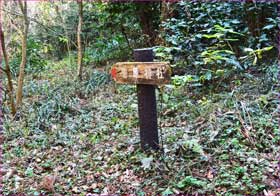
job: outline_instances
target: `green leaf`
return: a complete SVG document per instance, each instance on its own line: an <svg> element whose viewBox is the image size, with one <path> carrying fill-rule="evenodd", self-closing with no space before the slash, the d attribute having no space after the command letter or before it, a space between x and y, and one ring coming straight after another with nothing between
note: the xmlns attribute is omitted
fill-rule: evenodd
<svg viewBox="0 0 280 196"><path fill-rule="evenodd" d="M239 39L228 38L226 39L223 40L230 41L239 41Z"/></svg>
<svg viewBox="0 0 280 196"><path fill-rule="evenodd" d="M265 104L265 105L268 104L267 96L263 95L261 95L259 99L259 100Z"/></svg>
<svg viewBox="0 0 280 196"><path fill-rule="evenodd" d="M262 28L264 30L269 30L275 27L275 25L273 24L269 24L271 25L268 25Z"/></svg>
<svg viewBox="0 0 280 196"><path fill-rule="evenodd" d="M25 170L25 175L29 177L32 177L34 175L33 170L33 168L29 168L31 167L27 168L26 172Z"/></svg>
<svg viewBox="0 0 280 196"><path fill-rule="evenodd" d="M244 48L244 52L253 52L255 51L251 48Z"/></svg>
<svg viewBox="0 0 280 196"><path fill-rule="evenodd" d="M260 50L267 51L268 51L272 49L273 47L274 46L271 46L263 48Z"/></svg>
<svg viewBox="0 0 280 196"><path fill-rule="evenodd" d="M269 22L276 23L278 22L274 19L272 18L271 18L266 18Z"/></svg>
<svg viewBox="0 0 280 196"><path fill-rule="evenodd" d="M257 57L255 56L254 58L253 65L256 65L257 61Z"/></svg>
<svg viewBox="0 0 280 196"><path fill-rule="evenodd" d="M235 66L237 68L241 69L242 71L243 67L239 64L241 63L235 59L229 58L226 60L227 62L228 63Z"/></svg>
<svg viewBox="0 0 280 196"><path fill-rule="evenodd" d="M164 102L167 103L169 99L169 95L165 93L164 93L162 97Z"/></svg>
<svg viewBox="0 0 280 196"><path fill-rule="evenodd" d="M239 145L239 140L237 138L233 138L231 141L231 143L235 146Z"/></svg>
<svg viewBox="0 0 280 196"><path fill-rule="evenodd" d="M177 187L181 189L185 187L195 186L197 187L201 187L206 186L206 182L195 178L191 176L187 176L177 184Z"/></svg>
<svg viewBox="0 0 280 196"><path fill-rule="evenodd" d="M236 19L229 21L233 24L239 24L241 22L239 20Z"/></svg>
<svg viewBox="0 0 280 196"><path fill-rule="evenodd" d="M205 51L201 53L201 57L202 55L203 57L210 54L208 51Z"/></svg>
<svg viewBox="0 0 280 196"><path fill-rule="evenodd" d="M202 34L196 34L195 37L200 39L202 36Z"/></svg>
<svg viewBox="0 0 280 196"><path fill-rule="evenodd" d="M186 185L186 184L183 180L181 181L177 184L177 187L181 189L185 187Z"/></svg>
<svg viewBox="0 0 280 196"><path fill-rule="evenodd" d="M162 192L162 194L163 196L170 195L174 194L174 193L170 188L169 186L165 191Z"/></svg>
<svg viewBox="0 0 280 196"><path fill-rule="evenodd" d="M197 139L193 139L189 140L186 140L184 144L184 146L186 149L190 149L194 152L198 153L202 155L204 154L203 150L201 145L199 144ZM205 76L203 76L202 80L206 79L205 78Z"/></svg>
<svg viewBox="0 0 280 196"><path fill-rule="evenodd" d="M224 70L219 69L217 70L216 71L216 75L221 76L225 75L224 74Z"/></svg>
<svg viewBox="0 0 280 196"><path fill-rule="evenodd" d="M223 26L218 25L214 25L214 28L219 31L226 31L228 29L221 27Z"/></svg>
<svg viewBox="0 0 280 196"><path fill-rule="evenodd" d="M204 37L208 39L215 38L219 38L225 34L219 33L214 33L216 34L209 35L205 34L201 36Z"/></svg>
<svg viewBox="0 0 280 196"><path fill-rule="evenodd" d="M211 71L207 71L205 75L205 79L207 80L211 80L212 76L212 75Z"/></svg>
<svg viewBox="0 0 280 196"><path fill-rule="evenodd" d="M238 32L232 31L234 30L230 30L227 32L234 34L242 36L244 36L244 34Z"/></svg>

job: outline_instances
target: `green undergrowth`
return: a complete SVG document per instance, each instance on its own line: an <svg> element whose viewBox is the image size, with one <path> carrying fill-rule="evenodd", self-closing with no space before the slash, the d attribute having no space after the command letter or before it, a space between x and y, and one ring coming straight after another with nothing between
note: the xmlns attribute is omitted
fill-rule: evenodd
<svg viewBox="0 0 280 196"><path fill-rule="evenodd" d="M42 73L39 78L33 79L28 76L24 88L24 104L16 117L12 119L6 114L4 126L5 141L3 146L4 170L13 172L12 176L5 175L3 181L5 194L22 193L37 195L48 192L37 188L44 175L58 173L58 178L54 186L55 192L64 195L86 195L86 193L154 195L159 194L197 193L219 195L239 195L263 193L264 189L273 191L277 188L279 169L277 165L277 152L279 152L280 137L277 119L277 95L272 82L268 87L264 86L263 76L255 77L240 77L240 83L232 82L228 89L218 92L209 91L205 89L186 85L182 87L168 85L157 90L158 118L162 152L157 153L153 152L145 153L140 149L136 87L127 85L114 85L107 73L88 69L82 82L75 80L75 73L71 67L65 68L61 65L55 64ZM8 113L8 107L4 106L4 112Z"/></svg>

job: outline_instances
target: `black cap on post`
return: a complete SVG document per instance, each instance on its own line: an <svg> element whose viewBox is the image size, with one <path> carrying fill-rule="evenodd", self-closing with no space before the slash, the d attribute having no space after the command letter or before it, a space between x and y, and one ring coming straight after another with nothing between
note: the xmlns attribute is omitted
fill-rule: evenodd
<svg viewBox="0 0 280 196"><path fill-rule="evenodd" d="M153 49L151 48L144 48L140 49L134 49L134 51L133 56L134 54L134 59L135 61L146 62L152 62L154 58Z"/></svg>

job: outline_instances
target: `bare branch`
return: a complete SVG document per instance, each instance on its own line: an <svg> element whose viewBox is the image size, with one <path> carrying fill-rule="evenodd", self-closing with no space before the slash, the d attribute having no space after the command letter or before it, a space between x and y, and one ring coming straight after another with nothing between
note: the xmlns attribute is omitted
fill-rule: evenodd
<svg viewBox="0 0 280 196"><path fill-rule="evenodd" d="M0 70L4 72L5 73L7 73L7 70L1 67L0 66Z"/></svg>
<svg viewBox="0 0 280 196"><path fill-rule="evenodd" d="M19 5L22 12L23 14L25 11L25 9L26 5L24 8L23 2L22 4L22 0L18 0ZM26 0L25 3L26 4Z"/></svg>

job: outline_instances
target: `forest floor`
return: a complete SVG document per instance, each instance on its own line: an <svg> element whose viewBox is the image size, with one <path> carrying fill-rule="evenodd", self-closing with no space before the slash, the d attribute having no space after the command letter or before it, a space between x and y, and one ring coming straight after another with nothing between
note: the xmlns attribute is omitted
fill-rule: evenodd
<svg viewBox="0 0 280 196"><path fill-rule="evenodd" d="M72 79L76 76L73 68L62 68L59 64L35 77L27 76L24 92L24 104L19 114L13 120L5 116L3 154L4 159L3 170L3 190L5 195L16 193L24 193L28 195L37 195L44 193L59 195L84 195L88 193L103 194L128 194L145 195L189 193L196 193L216 195L237 195L270 194L280 193L280 170L279 165L280 136L277 117L277 95L271 88L263 87L264 77L243 78L240 83L229 86L227 90L216 93L207 93L186 87L176 87L169 85L163 88L161 97L157 90L159 124L164 152L154 152L144 153L140 148L136 90L135 86L127 85L114 85L104 73L89 71L89 77L81 83ZM43 183L49 180L49 185Z"/></svg>

